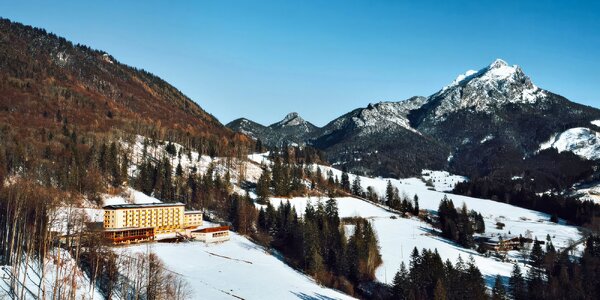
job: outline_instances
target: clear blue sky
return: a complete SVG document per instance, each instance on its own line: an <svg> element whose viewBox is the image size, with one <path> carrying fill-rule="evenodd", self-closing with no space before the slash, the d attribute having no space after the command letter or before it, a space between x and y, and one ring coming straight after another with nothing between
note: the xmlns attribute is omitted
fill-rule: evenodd
<svg viewBox="0 0 600 300"><path fill-rule="evenodd" d="M0 16L48 30L75 42L106 51L123 63L146 69L170 82L225 124L238 117L246 117L267 125L279 120L288 112L296 111L309 121L321 125L344 113L372 102L401 100L414 95L429 96L468 69L480 69L498 58L521 66L537 85L581 103L600 108L600 1L453 1L406 3L395 1L95 1L88 3L81 1L12 1L0 0Z"/></svg>

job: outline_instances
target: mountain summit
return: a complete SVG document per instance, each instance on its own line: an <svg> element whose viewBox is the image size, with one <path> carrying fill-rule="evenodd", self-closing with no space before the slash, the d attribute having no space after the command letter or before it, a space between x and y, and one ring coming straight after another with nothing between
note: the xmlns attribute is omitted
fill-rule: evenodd
<svg viewBox="0 0 600 300"><path fill-rule="evenodd" d="M503 60L497 59L488 66L478 71L469 70L465 73L460 75L452 83L433 95L429 97L430 107L434 107L432 117L439 121L446 115L453 112L464 109L469 109L481 112L491 113L495 107L511 103L516 104L534 104L546 97L546 92L534 85L528 76L526 76L522 69L516 65L510 66Z"/></svg>
<svg viewBox="0 0 600 300"><path fill-rule="evenodd" d="M271 125L269 126L272 127L282 127L297 126L301 126L310 127L311 124L303 119L297 112L292 112L288 114L282 120Z"/></svg>

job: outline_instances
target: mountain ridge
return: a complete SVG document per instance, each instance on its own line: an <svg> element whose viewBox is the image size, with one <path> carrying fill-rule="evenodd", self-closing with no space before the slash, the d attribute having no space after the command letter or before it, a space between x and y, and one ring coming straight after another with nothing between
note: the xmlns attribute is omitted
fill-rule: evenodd
<svg viewBox="0 0 600 300"><path fill-rule="evenodd" d="M470 70L458 76L454 81L427 97L416 96L398 102L381 102L355 109L334 119L309 135L293 137L297 143L310 145L326 152L329 162L360 173L382 176L409 176L417 174L423 169L444 169L455 173L473 176L487 176L499 171L503 174L524 171L515 166L524 159L536 155L540 144L547 141L552 136L570 128L592 126L591 121L600 119L600 109L575 103L561 96L536 86L518 65L510 65L503 60L498 59L477 71ZM259 132L255 137L262 138ZM285 133L280 133L285 140Z"/></svg>

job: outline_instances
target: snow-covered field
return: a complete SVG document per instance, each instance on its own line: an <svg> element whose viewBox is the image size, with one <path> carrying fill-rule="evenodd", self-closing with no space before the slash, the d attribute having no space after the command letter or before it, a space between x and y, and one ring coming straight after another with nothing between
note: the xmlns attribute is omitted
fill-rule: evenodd
<svg viewBox="0 0 600 300"><path fill-rule="evenodd" d="M446 171L423 170L422 173L421 178L426 181L431 180L433 187L436 191L449 191L453 190L457 183L463 182L468 180L466 177L458 175L453 175Z"/></svg>
<svg viewBox="0 0 600 300"><path fill-rule="evenodd" d="M232 233L230 241L216 244L207 244L200 242L194 242L174 244L170 243L155 243L117 248L117 250L131 253L151 251L159 256L168 270L181 274L190 285L193 299L233 299L237 297L242 299L352 299L338 291L323 287L307 276L293 269L276 257L242 236Z"/></svg>

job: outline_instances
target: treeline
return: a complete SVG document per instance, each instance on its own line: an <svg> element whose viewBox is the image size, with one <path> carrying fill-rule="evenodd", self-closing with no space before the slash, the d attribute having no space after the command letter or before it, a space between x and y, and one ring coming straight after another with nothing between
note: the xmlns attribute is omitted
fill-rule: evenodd
<svg viewBox="0 0 600 300"><path fill-rule="evenodd" d="M479 178L464 182L458 183L452 193L474 197L488 199L542 212L546 213L552 216L552 220L557 222L558 218L562 218L575 225L583 226L597 230L600 229L600 206L591 201L583 201L574 198L561 195L545 193L541 195L536 194L534 187L525 180L494 180L487 178Z"/></svg>
<svg viewBox="0 0 600 300"><path fill-rule="evenodd" d="M439 205L438 212L438 219L439 227L442 232L442 236L456 242L466 248L471 248L475 245L473 237L474 233L485 233L485 224L481 214L473 210L469 211L464 203L460 209L455 208L453 201L449 199L445 194Z"/></svg>
<svg viewBox="0 0 600 300"><path fill-rule="evenodd" d="M287 145L280 147L265 148L260 140L257 140L255 146L255 152L262 153L269 149L269 157L272 161L276 158L280 158L283 163L289 164L291 163L305 165L315 164L326 165L327 160L326 160L325 155L321 150L308 146L301 146L303 147Z"/></svg>
<svg viewBox="0 0 600 300"><path fill-rule="evenodd" d="M279 155L273 157L271 166L262 165L263 171L257 183L256 189L257 199L259 203L265 204L270 196L282 197L287 197L300 196L308 194L317 195L322 195L339 196L351 193L351 187L349 182L347 173L343 173L340 180L330 169L325 175L320 165L315 168L313 164L304 164L303 162L287 161ZM362 195L362 188L358 187L356 188Z"/></svg>
<svg viewBox="0 0 600 300"><path fill-rule="evenodd" d="M534 243L529 259L529 268L525 275L519 265L515 264L509 280L508 295L514 300L537 299L597 299L600 294L600 236L590 236L585 243L585 249L581 258L573 258L568 251L557 252L551 243L547 243L545 251L539 243ZM500 286L498 278L495 286ZM509 299L505 297L501 299Z"/></svg>
<svg viewBox="0 0 600 300"><path fill-rule="evenodd" d="M336 288L352 295L356 293L356 288L360 282L371 281L375 279L375 270L382 262L380 254L376 232L368 220L358 218L344 222L339 218L336 200L330 198L324 205L320 200L315 207L309 201L301 219L289 202L282 203L276 209L269 203L259 210L257 220L259 233L269 245L283 253L289 262L328 286ZM343 224L352 225L353 232L347 237Z"/></svg>
<svg viewBox="0 0 600 300"><path fill-rule="evenodd" d="M472 257L465 263L459 255L458 260L454 266L449 260L444 262L441 258L437 250L432 251L424 248L420 254L416 246L411 254L409 267L402 263L400 269L395 275L391 289L392 299L413 299L417 300L424 299L445 299L449 300L454 299L458 300L467 299L488 299L484 278L475 263Z"/></svg>

